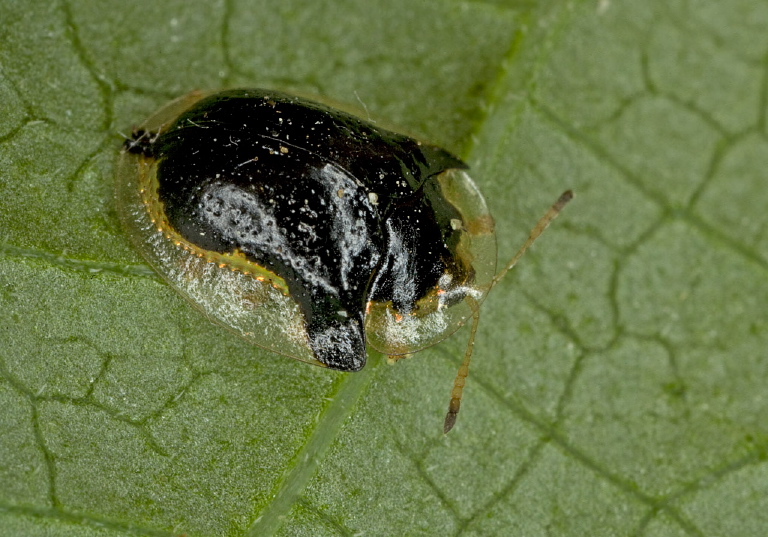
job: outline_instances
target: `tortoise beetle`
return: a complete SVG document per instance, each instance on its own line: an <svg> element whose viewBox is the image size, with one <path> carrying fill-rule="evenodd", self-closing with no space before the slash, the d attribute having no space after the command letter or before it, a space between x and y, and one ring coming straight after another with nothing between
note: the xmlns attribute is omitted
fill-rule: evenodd
<svg viewBox="0 0 768 537"><path fill-rule="evenodd" d="M194 92L172 102L151 117L126 140L118 165L117 196L121 220L144 258L173 287L211 319L250 341L273 352L341 371L358 371L365 365L367 344L395 359L428 347L450 335L472 317L473 325L464 361L455 381L443 430L447 433L456 421L483 298L570 199L569 191L546 213L514 260L496 275L496 243L493 220L481 194L466 172L467 165L452 154L321 103L272 90L236 89L212 93Z"/></svg>

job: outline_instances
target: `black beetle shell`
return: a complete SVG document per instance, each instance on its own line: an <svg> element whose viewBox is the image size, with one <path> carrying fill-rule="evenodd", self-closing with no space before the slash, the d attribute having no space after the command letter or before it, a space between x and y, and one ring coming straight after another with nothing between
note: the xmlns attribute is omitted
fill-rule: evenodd
<svg viewBox="0 0 768 537"><path fill-rule="evenodd" d="M273 91L243 89L221 92L200 100L157 138L137 136L127 149L157 159L158 196L171 227L189 242L209 251L240 254L284 279L305 320L309 345L318 361L336 370L357 371L365 365L366 352L364 321L367 302L391 302L396 312L410 313L444 273L461 282L471 277L452 252L457 238L450 223L460 215L441 195L435 179L442 171L467 166L447 151L377 127L346 113L307 100Z"/></svg>

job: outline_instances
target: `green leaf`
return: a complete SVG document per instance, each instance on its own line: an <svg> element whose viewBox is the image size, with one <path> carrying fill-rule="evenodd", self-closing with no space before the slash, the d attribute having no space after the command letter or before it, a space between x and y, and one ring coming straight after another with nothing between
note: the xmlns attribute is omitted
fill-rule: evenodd
<svg viewBox="0 0 768 537"><path fill-rule="evenodd" d="M110 1L0 2L0 405L0 535L92 536L251 535L515 535L760 536L768 525L768 396L768 190L764 187L768 161L768 4L759 0L511 2L408 1L323 3L311 0L187 2ZM455 430L445 437L440 430L452 382L466 343L467 330L391 368L377 355L360 374L335 373L269 354L212 325L164 284L133 251L117 220L112 192L114 165L123 134L167 101L191 90L252 86L294 89L356 104L466 158L496 217L500 259L509 258L540 214L567 187L578 197L485 302L462 412Z"/></svg>

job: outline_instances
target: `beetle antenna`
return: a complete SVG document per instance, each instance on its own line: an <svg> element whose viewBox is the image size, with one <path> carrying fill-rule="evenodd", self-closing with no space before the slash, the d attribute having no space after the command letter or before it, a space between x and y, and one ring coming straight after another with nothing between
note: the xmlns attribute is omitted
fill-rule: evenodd
<svg viewBox="0 0 768 537"><path fill-rule="evenodd" d="M455 425L460 408L463 391L467 378L477 330L479 322L480 311L478 302L468 295L465 299L472 311L473 319L469 339L463 361L455 378L448 410L444 424L444 434L448 433ZM531 231L528 238L520 249L501 271L495 275L490 284L488 290L492 289L516 264L528 249L558 215L567 203L573 198L572 190L566 190L540 219Z"/></svg>
<svg viewBox="0 0 768 537"><path fill-rule="evenodd" d="M444 434L446 434L452 429L456 422L458 413L460 409L462 395L468 373L480 316L480 309L478 303L474 298L467 296L466 301L472 310L473 320L470 334L463 361L457 373L451 393L451 398L448 411L445 418L444 425Z"/></svg>
<svg viewBox="0 0 768 537"><path fill-rule="evenodd" d="M558 215L564 207L574 196L572 190L566 190L558 199L547 211L540 219L531 231L529 236L523 245L514 256L500 272L496 274L491 282L488 290L492 289L506 274L510 270L514 267L527 250L546 229L549 225Z"/></svg>

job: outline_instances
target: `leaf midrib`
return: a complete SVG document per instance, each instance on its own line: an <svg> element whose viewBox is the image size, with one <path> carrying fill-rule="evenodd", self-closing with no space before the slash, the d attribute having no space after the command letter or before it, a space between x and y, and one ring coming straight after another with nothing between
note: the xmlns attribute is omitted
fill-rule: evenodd
<svg viewBox="0 0 768 537"><path fill-rule="evenodd" d="M382 361L379 356L374 356L365 368L359 372L346 374L342 380L338 389L314 425L312 432L304 446L298 451L278 485L273 499L253 522L246 532L248 537L258 537L274 535L280 528L286 516L293 507L308 483L315 475L319 465L323 460L332 443L338 436L345 422L351 415L361 396L365 393L370 382Z"/></svg>

